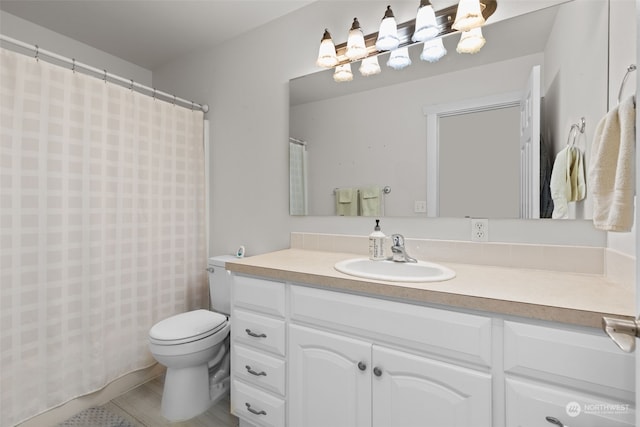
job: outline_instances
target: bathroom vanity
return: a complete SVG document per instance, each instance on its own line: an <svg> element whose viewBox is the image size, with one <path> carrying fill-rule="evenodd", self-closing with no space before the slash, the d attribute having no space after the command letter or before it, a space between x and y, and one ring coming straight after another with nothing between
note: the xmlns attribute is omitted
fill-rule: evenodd
<svg viewBox="0 0 640 427"><path fill-rule="evenodd" d="M401 283L359 279L334 270L335 263L350 258L353 254L291 249L226 263L233 277L232 298L232 411L245 425L268 426L461 426L480 427L566 425L581 427L634 426L634 356L623 352L599 329L602 316L633 319L633 292L629 289L593 275L457 264L448 264L457 274L453 280L428 283Z"/></svg>

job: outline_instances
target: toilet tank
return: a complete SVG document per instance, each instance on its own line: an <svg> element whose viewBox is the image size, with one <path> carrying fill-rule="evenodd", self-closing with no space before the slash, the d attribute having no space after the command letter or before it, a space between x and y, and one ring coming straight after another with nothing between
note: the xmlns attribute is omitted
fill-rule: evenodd
<svg viewBox="0 0 640 427"><path fill-rule="evenodd" d="M208 264L209 289L211 310L224 314L230 315L230 302L231 280L230 272L225 269L225 264L227 261L236 260L237 258L231 255L222 255L209 258Z"/></svg>

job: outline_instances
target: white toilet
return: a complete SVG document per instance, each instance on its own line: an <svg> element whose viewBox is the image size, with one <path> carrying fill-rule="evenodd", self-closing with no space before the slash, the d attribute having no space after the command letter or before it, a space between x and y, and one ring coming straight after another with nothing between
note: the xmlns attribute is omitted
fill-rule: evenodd
<svg viewBox="0 0 640 427"><path fill-rule="evenodd" d="M236 258L232 256L211 257L208 262L211 311L202 309L174 315L157 323L149 331L149 348L154 358L167 368L162 399L162 415L170 421L179 421L192 418L202 413L229 391L229 367L230 292L230 276L225 267L225 262Z"/></svg>

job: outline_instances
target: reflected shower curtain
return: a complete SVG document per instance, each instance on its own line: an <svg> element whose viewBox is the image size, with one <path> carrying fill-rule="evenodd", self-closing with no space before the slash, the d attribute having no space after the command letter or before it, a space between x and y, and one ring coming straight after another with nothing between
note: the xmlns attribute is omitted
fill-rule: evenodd
<svg viewBox="0 0 640 427"><path fill-rule="evenodd" d="M290 184L290 215L307 215L308 211L307 190L307 153L306 146L295 142L289 141L289 148Z"/></svg>
<svg viewBox="0 0 640 427"><path fill-rule="evenodd" d="M155 363L147 348L147 331L157 320L182 311L207 306L203 122L202 113L175 106L116 85L1 48L0 68L0 426L10 426L76 397L99 389L118 377Z"/></svg>

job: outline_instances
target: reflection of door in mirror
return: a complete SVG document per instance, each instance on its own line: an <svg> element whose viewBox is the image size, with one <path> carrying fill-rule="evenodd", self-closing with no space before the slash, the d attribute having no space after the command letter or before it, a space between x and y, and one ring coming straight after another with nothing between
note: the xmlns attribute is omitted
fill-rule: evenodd
<svg viewBox="0 0 640 427"><path fill-rule="evenodd" d="M308 176L308 168L306 142L295 138L289 137L289 150L290 202L290 215L308 215L308 191L307 186Z"/></svg>
<svg viewBox="0 0 640 427"><path fill-rule="evenodd" d="M470 111L442 117L438 120L439 134L439 192L438 204L440 216L452 217L500 218L505 217L519 217L519 160L520 156L519 141L519 106L509 106L481 111Z"/></svg>

